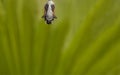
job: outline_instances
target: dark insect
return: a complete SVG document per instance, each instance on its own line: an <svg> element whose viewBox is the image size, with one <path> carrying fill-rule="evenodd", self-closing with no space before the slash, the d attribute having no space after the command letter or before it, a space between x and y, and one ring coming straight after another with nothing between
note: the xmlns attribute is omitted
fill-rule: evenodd
<svg viewBox="0 0 120 75"><path fill-rule="evenodd" d="M41 17L45 19L43 20L45 20L47 24L52 24L52 21L57 18L55 15L55 11L54 13L55 7L54 2L50 0L50 1L47 2L44 7L44 15Z"/></svg>

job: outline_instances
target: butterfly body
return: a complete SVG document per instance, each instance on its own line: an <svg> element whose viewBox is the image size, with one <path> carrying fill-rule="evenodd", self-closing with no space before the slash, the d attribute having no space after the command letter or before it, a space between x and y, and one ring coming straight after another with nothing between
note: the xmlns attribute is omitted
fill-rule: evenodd
<svg viewBox="0 0 120 75"><path fill-rule="evenodd" d="M41 17L45 19L43 20L45 20L47 24L51 24L54 19L54 18L58 18L54 15L54 12L55 6L53 1L51 0L47 0L49 1L45 4L44 11L44 15Z"/></svg>

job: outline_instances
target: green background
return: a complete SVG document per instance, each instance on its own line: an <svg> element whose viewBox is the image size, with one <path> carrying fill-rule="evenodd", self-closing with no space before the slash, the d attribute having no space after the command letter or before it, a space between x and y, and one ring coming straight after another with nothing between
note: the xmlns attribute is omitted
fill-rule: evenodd
<svg viewBox="0 0 120 75"><path fill-rule="evenodd" d="M0 0L0 75L119 75L120 73L120 0L54 0L56 6L55 13L58 18L54 21L52 25L47 25L41 17L43 15L44 11L44 4L45 4L47 0Z"/></svg>

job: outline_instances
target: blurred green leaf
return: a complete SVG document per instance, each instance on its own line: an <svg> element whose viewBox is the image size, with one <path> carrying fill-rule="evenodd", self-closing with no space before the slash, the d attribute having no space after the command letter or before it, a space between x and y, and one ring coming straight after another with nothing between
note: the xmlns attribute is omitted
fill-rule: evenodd
<svg viewBox="0 0 120 75"><path fill-rule="evenodd" d="M0 75L119 75L120 73L120 37L119 32L120 34L120 0L74 0L68 1L70 0L64 0L54 1L56 5L56 14L58 18L54 21L52 25L47 25L41 17L43 15L44 9L43 11L44 5L47 0L0 0Z"/></svg>

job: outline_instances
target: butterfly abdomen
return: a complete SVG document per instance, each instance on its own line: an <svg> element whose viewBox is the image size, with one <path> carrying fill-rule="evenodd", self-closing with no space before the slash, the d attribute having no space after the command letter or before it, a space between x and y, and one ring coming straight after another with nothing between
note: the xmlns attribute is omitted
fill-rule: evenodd
<svg viewBox="0 0 120 75"><path fill-rule="evenodd" d="M52 24L52 21L47 20L46 23L48 24Z"/></svg>

